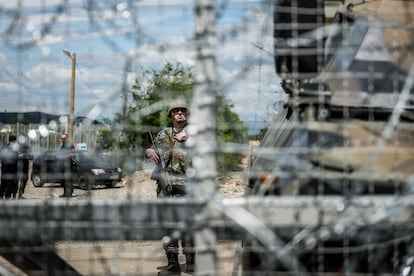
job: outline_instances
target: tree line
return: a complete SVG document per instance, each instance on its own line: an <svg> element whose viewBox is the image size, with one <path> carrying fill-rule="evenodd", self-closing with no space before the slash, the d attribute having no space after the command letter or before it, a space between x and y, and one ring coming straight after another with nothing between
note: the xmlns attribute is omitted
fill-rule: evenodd
<svg viewBox="0 0 414 276"><path fill-rule="evenodd" d="M136 79L129 92L130 99L127 106L125 114L117 113L113 121L109 120L111 127L102 129L99 134L99 144L102 149L107 150L117 149L129 152L134 152L141 151L151 145L150 132L155 133L162 128L169 126L170 122L167 117L168 103L174 99L181 98L185 99L190 103L196 83L191 68L178 64L167 63L161 70L146 70L139 79ZM237 114L232 111L233 104L223 96L219 96L217 107L217 137L218 143L230 142L235 143L247 143L248 139L248 130ZM242 156L241 154L226 153L218 153L217 158L219 172L239 169Z"/></svg>

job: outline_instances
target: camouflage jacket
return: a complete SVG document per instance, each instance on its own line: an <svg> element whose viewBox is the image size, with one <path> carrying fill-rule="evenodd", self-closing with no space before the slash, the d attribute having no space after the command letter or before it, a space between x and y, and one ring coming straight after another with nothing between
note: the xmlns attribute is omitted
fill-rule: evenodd
<svg viewBox="0 0 414 276"><path fill-rule="evenodd" d="M185 144L185 142L180 142L175 139L173 133L172 127L162 129L157 135L156 139L162 151L165 163L167 170L171 177L171 181L174 182L174 177L185 177L185 172L190 166L190 162ZM186 127L183 129L187 132Z"/></svg>

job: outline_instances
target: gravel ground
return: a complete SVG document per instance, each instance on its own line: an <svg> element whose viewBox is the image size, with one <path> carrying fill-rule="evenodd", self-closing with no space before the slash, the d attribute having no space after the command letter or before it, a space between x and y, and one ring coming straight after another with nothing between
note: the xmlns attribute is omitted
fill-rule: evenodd
<svg viewBox="0 0 414 276"><path fill-rule="evenodd" d="M79 189L75 187L73 195L74 195L74 199L91 196L95 198L123 198L127 197L146 198L156 198L156 182L150 179L150 170L143 170L141 171L137 171L131 175L124 177L114 188L99 187L90 192L88 191ZM217 191L219 197L236 197L243 196L245 184L245 174L241 171L237 172L232 172L225 176L217 177ZM42 187L35 188L30 181L27 185L24 197L29 198L57 198L63 193L63 189L60 185L53 183L47 183Z"/></svg>
<svg viewBox="0 0 414 276"><path fill-rule="evenodd" d="M160 241L113 241L91 242L74 242L67 241L55 243L57 252L83 275L157 275L157 267L165 265L166 261ZM156 183L150 179L150 170L142 170L124 178L113 188L104 187L88 191L75 188L73 200L91 196L95 198L121 198L125 197L148 198L156 198ZM217 185L218 197L239 197L244 195L245 174L241 170L217 178ZM232 275L234 256L239 243L235 241L218 241L217 245L218 269L221 275ZM63 188L59 184L48 183L36 189L29 180L24 196L28 198L56 198L63 193ZM14 275L26 275L0 257L0 269L5 268ZM180 253L180 264L184 263L183 255Z"/></svg>

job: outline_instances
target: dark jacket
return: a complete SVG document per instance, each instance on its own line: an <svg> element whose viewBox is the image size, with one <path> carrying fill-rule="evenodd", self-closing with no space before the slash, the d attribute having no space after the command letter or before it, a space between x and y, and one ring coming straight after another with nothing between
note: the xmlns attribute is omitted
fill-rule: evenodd
<svg viewBox="0 0 414 276"><path fill-rule="evenodd" d="M18 166L18 148L17 144L12 143L14 144L9 143L1 149L0 155L1 165L2 179L13 179L17 178Z"/></svg>

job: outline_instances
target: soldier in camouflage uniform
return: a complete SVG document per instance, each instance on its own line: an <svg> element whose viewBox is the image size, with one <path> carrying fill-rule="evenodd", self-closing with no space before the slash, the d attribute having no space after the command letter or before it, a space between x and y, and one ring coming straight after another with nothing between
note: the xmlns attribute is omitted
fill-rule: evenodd
<svg viewBox="0 0 414 276"><path fill-rule="evenodd" d="M187 119L189 115L189 110L186 102L178 99L171 104L168 112L168 116L172 121L172 126L164 129L159 132L156 137L156 142L162 150L162 152L172 189L168 194L159 182L157 186L157 197L163 197L169 196L176 197L181 197L186 195L186 181L187 183L186 171L190 165L190 161L186 151L185 143L187 139ZM178 240L171 239L162 243L165 250L168 261L165 275L179 274L181 271L178 259L178 250L179 252ZM186 258L186 272L193 272L194 268L194 249L192 237L187 235L182 238L182 242L183 252ZM160 163L160 158L154 148L150 148L146 150L146 157L156 163Z"/></svg>

